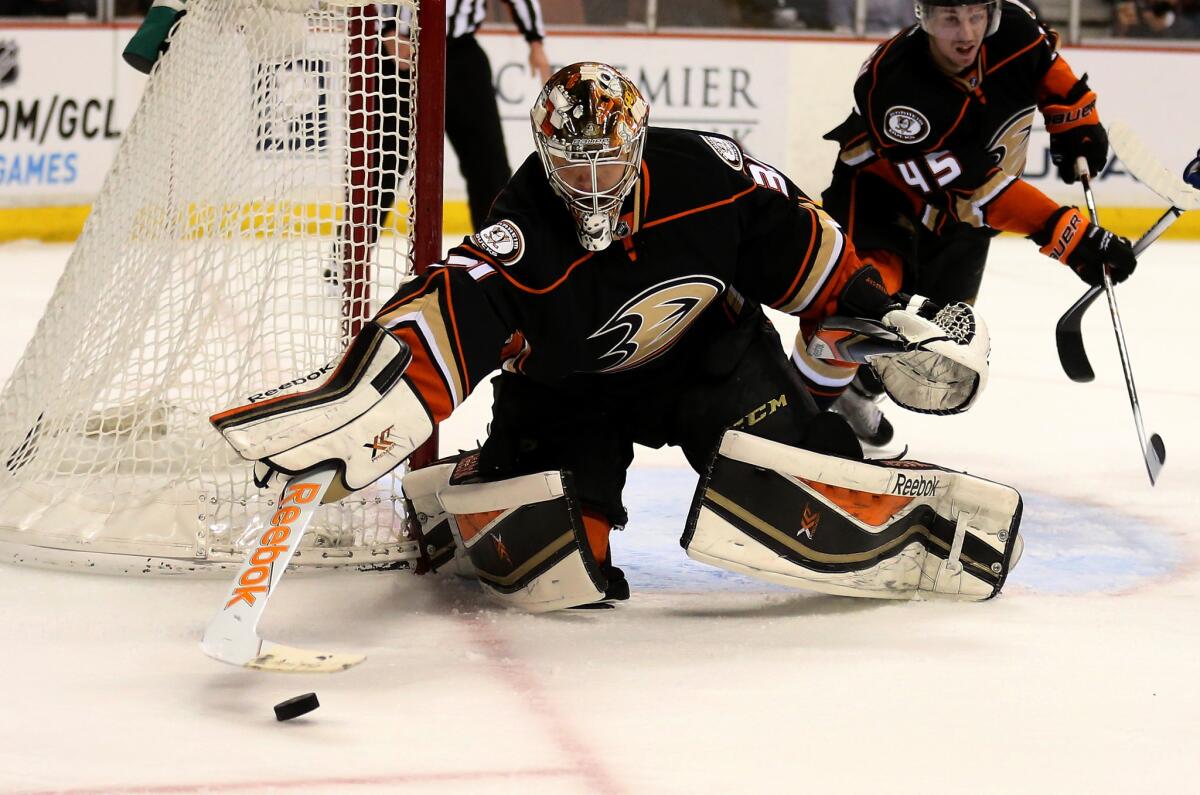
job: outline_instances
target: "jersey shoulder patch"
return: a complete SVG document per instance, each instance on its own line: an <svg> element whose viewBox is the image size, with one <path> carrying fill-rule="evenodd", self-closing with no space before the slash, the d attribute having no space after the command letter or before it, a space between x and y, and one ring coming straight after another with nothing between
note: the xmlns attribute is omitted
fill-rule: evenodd
<svg viewBox="0 0 1200 795"><path fill-rule="evenodd" d="M492 257L501 265L511 265L519 262L526 250L525 238L520 228L515 222L508 220L500 220L473 234L470 239L480 250Z"/></svg>
<svg viewBox="0 0 1200 795"><path fill-rule="evenodd" d="M899 144L916 144L926 139L929 135L931 128L930 120L918 109L905 105L895 105L888 108L883 115L882 124L882 134Z"/></svg>
<svg viewBox="0 0 1200 795"><path fill-rule="evenodd" d="M712 135L701 134L700 138L712 149L723 162L735 171L741 171L744 164L744 157L741 149L733 140Z"/></svg>

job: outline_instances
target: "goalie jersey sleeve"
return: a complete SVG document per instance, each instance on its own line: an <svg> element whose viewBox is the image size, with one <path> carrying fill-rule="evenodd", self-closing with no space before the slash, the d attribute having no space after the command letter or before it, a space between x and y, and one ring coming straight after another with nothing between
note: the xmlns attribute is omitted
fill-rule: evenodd
<svg viewBox="0 0 1200 795"><path fill-rule="evenodd" d="M1001 4L1002 17L998 32L985 39L974 67L952 76L942 73L930 58L928 37L917 25L880 45L863 66L855 85L855 113L826 137L841 143L840 166L870 172L900 189L911 204L914 216L934 232L950 221L1030 235L1042 227L1059 206L1020 177L1024 169L1027 143L1037 111L1068 97L1078 80L1057 51L1058 35L1043 26L1034 11L1012 0Z"/></svg>

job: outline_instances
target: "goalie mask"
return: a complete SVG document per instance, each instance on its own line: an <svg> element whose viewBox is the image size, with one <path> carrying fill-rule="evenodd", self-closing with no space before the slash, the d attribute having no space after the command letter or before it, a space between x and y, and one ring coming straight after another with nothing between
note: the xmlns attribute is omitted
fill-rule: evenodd
<svg viewBox="0 0 1200 795"><path fill-rule="evenodd" d="M961 12L980 7L987 13L987 25L984 37L990 36L996 32L1000 24L1002 0L915 0L914 5L915 16L920 26L929 36L944 37L947 32L942 29L943 17L947 12L938 9L953 9Z"/></svg>
<svg viewBox="0 0 1200 795"><path fill-rule="evenodd" d="M639 174L648 118L648 105L634 84L614 68L601 63L583 62L564 67L554 75L542 90L531 111L531 118L535 144L552 189L564 200L575 221L579 242L589 251L601 251L610 244L617 230L622 203L632 188Z"/></svg>

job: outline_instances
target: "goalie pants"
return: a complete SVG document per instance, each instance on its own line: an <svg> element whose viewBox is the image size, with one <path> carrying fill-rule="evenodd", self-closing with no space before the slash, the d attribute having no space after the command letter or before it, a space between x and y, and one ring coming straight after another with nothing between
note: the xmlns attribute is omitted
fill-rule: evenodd
<svg viewBox="0 0 1200 795"><path fill-rule="evenodd" d="M489 436L480 450L479 473L490 480L555 469L571 471L581 504L617 527L627 523L628 515L621 499L627 470L633 459L633 443L655 448L667 445L679 446L696 472L704 472L725 430L732 427L763 438L826 453L861 459L861 449L853 433L840 416L818 411L784 353L778 334L760 310L749 312L732 334L744 336L742 355L723 358L724 368L712 367L710 362L697 362L691 378L664 389L640 392L635 402L603 393L603 375L596 376L595 389L569 393L519 374L503 372L494 379L493 415Z"/></svg>
<svg viewBox="0 0 1200 795"><path fill-rule="evenodd" d="M913 215L911 202L896 188L874 175L855 172L839 163L832 184L822 195L824 208L846 229L861 258L877 267L891 289L924 296L941 305L962 301L973 304L980 288L991 238L997 233L993 230L950 221L938 234L929 230Z"/></svg>

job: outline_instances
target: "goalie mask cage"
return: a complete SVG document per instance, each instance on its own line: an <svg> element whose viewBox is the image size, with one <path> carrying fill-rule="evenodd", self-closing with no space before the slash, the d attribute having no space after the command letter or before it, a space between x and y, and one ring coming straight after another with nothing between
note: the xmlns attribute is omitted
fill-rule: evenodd
<svg viewBox="0 0 1200 795"><path fill-rule="evenodd" d="M279 490L254 487L250 464L238 458L208 422L209 416L335 361L352 335L411 272L440 258L445 29L443 0L400 3L396 17L381 19L376 5L348 0L190 0L165 54L156 65L88 221L33 337L0 398L0 560L126 573L181 573L232 568L241 563L272 512ZM402 567L417 558L417 543L407 536L398 475L319 510L294 561L299 567ZM388 182L398 183L393 218L380 233Z"/></svg>

